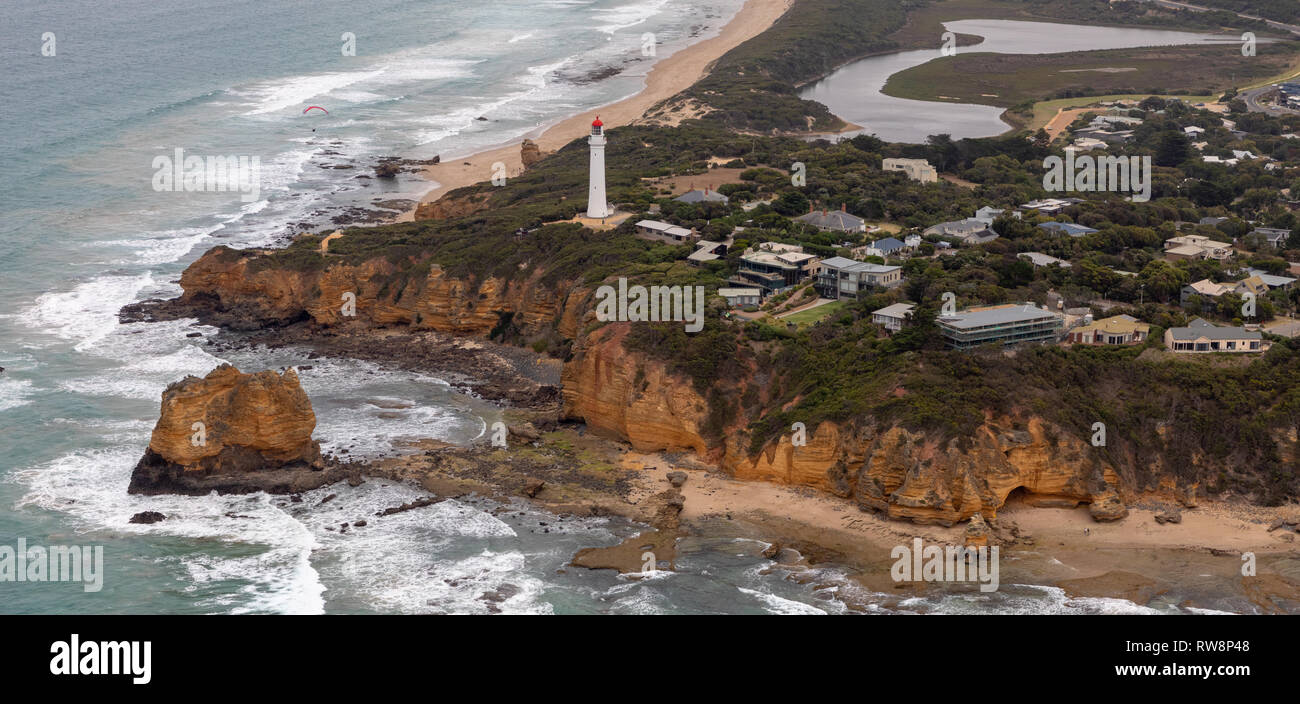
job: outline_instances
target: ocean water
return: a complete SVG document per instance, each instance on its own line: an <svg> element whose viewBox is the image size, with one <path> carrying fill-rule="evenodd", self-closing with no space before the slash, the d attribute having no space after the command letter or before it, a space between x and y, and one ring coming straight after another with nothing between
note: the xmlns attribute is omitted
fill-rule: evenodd
<svg viewBox="0 0 1300 704"><path fill-rule="evenodd" d="M618 519L563 519L531 508L462 498L376 520L375 511L417 498L418 489L388 482L323 488L295 503L273 496L139 497L125 493L131 470L146 448L165 385L229 361L248 371L305 363L304 349L216 351L207 342L217 331L193 321L120 325L116 311L133 301L179 294L177 280L186 265L212 245L274 246L299 222L318 229L343 207L418 196L430 185L407 176L388 183L360 178L378 156L453 157L519 137L568 115L634 94L651 62L639 51L645 31L657 35L660 57L715 31L740 7L740 0L508 0L492 3L417 0L317 1L6 0L0 6L0 345L0 544L103 546L105 557L103 589L89 594L78 584L0 582L0 613L47 613L845 613L851 600L869 612L1145 610L1124 601L1067 599L1057 590L1031 587L907 600L863 590L843 571L827 568L795 576L758 556L765 544L739 536L687 538L679 546L678 572L637 580L564 566L581 547L615 544L643 528ZM437 378L351 360L321 358L300 375L318 416L317 436L326 450L369 458L397 451L411 437L463 442L479 437L501 411ZM261 166L258 198L245 200L240 193L156 191L154 159L180 149L189 155L258 157ZM155 525L131 525L130 516L150 509L170 517ZM371 525L342 533L337 526L365 517ZM345 32L355 39L355 56L342 54Z"/></svg>

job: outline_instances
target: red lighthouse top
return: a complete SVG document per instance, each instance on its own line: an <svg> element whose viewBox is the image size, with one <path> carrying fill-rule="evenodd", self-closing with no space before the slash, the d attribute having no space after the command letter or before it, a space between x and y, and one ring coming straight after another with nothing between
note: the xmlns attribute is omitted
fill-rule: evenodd
<svg viewBox="0 0 1300 704"><path fill-rule="evenodd" d="M603 126L603 122L599 119L598 115L594 121L593 120L592 126L595 127L601 127Z"/></svg>

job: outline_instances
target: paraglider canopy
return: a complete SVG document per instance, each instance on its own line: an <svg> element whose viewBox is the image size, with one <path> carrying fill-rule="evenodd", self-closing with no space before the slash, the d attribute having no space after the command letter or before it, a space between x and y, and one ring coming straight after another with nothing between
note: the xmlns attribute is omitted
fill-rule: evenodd
<svg viewBox="0 0 1300 704"><path fill-rule="evenodd" d="M310 110L319 110L328 115L329 114L327 110L319 106L310 106L303 110L303 114L307 114Z"/></svg>

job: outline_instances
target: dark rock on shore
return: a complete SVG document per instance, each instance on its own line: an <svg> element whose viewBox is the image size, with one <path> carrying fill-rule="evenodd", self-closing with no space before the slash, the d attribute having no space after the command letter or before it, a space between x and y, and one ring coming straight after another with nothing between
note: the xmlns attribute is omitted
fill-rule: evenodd
<svg viewBox="0 0 1300 704"><path fill-rule="evenodd" d="M153 511L146 511L135 514L129 519L129 523L136 524L153 524L166 519L165 515L159 512Z"/></svg>
<svg viewBox="0 0 1300 704"><path fill-rule="evenodd" d="M172 494L202 496L214 491L220 494L247 494L262 491L272 494L296 494L345 480L356 474L356 470L342 465L333 464L320 470L303 463L271 469L256 469L252 471L233 471L228 467L194 470L189 470L168 461L150 448L133 471L127 493L145 495L157 495Z"/></svg>

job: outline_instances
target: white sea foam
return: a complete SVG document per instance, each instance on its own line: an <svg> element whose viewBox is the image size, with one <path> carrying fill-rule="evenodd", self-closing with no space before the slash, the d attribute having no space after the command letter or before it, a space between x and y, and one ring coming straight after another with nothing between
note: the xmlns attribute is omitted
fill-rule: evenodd
<svg viewBox="0 0 1300 704"><path fill-rule="evenodd" d="M20 407L28 404L33 391L33 385L30 380L13 378L10 371L0 374L0 412Z"/></svg>
<svg viewBox="0 0 1300 704"><path fill-rule="evenodd" d="M76 341L75 350L84 352L112 333L118 325L117 314L121 307L134 301L141 290L155 283L150 273L132 276L105 276L77 285L70 291L54 292L41 295L30 309L19 317L29 327L44 329L63 339Z"/></svg>
<svg viewBox="0 0 1300 704"><path fill-rule="evenodd" d="M143 497L126 493L130 475L148 439L144 434L139 444L69 453L47 463L15 472L12 478L27 488L17 507L33 507L66 513L78 532L109 530L124 533L168 535L203 541L214 540L241 546L261 546L255 557L224 557L206 547L196 546L193 553L177 558L195 587L212 580L240 579L248 584L237 593L225 590L202 603L215 610L238 612L315 613L323 610L323 586L308 560L316 542L302 524L274 506L267 495L186 497L178 496ZM168 519L153 525L130 524L130 516L142 511L161 511Z"/></svg>
<svg viewBox="0 0 1300 704"><path fill-rule="evenodd" d="M769 613L780 615L826 615L827 612L811 605L782 597L770 593L742 587L738 587L739 591L760 601Z"/></svg>
<svg viewBox="0 0 1300 704"><path fill-rule="evenodd" d="M649 0L651 1L632 4L611 8L604 8L592 10L597 22L603 23L596 28L600 31L609 34L642 24L661 12L668 3L668 0Z"/></svg>
<svg viewBox="0 0 1300 704"><path fill-rule="evenodd" d="M238 93L250 98L253 108L243 114L248 115L260 115L279 111L292 107L297 108L300 113L308 100L328 94L332 91L344 88L382 75L382 70L343 72L298 76L259 83Z"/></svg>

